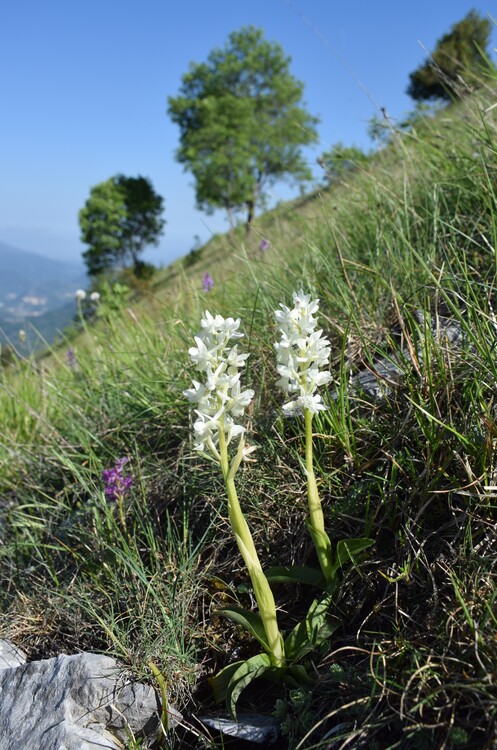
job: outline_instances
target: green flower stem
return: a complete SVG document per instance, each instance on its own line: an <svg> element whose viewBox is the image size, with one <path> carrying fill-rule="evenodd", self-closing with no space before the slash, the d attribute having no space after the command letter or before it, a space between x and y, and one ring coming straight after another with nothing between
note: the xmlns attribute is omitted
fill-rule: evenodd
<svg viewBox="0 0 497 750"><path fill-rule="evenodd" d="M248 570L266 636L269 649L269 655L275 667L285 667L284 643L278 627L275 601L267 579L263 572L257 553L250 530L242 512L239 502L234 481L234 471L230 468L226 440L222 423L219 428L219 451L221 459L221 466L228 498L228 506L229 520L240 552ZM242 450L243 442L242 436L239 452ZM238 459L234 458L234 465Z"/></svg>
<svg viewBox="0 0 497 750"><path fill-rule="evenodd" d="M306 409L304 412L306 441L306 469L309 512L309 524L313 533L312 535L318 557L319 563L326 580L328 584L333 580L334 576L332 569L332 564L331 543L325 529L323 512L316 481L313 466L313 439L312 422L313 416L311 412Z"/></svg>
<svg viewBox="0 0 497 750"><path fill-rule="evenodd" d="M117 496L118 506L119 515L122 528L124 533L126 533L126 521L124 507L124 500L123 493L119 492Z"/></svg>

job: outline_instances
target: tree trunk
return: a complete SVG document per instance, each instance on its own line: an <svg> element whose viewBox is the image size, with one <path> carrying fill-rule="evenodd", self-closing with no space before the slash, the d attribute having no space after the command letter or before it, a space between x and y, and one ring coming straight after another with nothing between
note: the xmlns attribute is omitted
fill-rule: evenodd
<svg viewBox="0 0 497 750"><path fill-rule="evenodd" d="M246 229L247 235L250 234L252 221L254 217L255 211L255 203L252 199L251 201L247 201L247 209L248 213L247 214Z"/></svg>
<svg viewBox="0 0 497 750"><path fill-rule="evenodd" d="M231 207L227 207L226 209L227 213L228 221L230 229L230 232L234 230L235 228L235 219L233 213L233 211Z"/></svg>

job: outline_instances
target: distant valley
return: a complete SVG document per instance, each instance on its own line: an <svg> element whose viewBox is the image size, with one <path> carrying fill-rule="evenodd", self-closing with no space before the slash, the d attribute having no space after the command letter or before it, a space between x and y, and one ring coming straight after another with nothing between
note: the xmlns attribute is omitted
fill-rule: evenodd
<svg viewBox="0 0 497 750"><path fill-rule="evenodd" d="M26 342L24 347L29 349L38 348L42 343L40 337L50 343L58 332L71 322L75 314L74 293L76 289L87 285L87 278L83 265L53 260L0 241L0 343L11 341L18 348L20 343L18 336L20 328L26 332ZM41 335L37 335L34 329Z"/></svg>

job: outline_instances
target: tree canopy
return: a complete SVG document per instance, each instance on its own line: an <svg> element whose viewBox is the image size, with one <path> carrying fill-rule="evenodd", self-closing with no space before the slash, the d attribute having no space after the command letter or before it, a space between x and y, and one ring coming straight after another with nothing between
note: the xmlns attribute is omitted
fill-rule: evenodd
<svg viewBox="0 0 497 750"><path fill-rule="evenodd" d="M137 269L140 265L139 256L148 245L157 245L165 224L162 214L163 210L163 198L155 192L150 181L146 178L139 176L135 178L117 175L91 188L89 197L79 214L82 241L90 247L82 254L90 275L94 275L113 267L130 263Z"/></svg>
<svg viewBox="0 0 497 750"><path fill-rule="evenodd" d="M489 20L480 16L475 10L471 10L462 20L452 26L451 30L437 41L434 52L419 68L410 74L410 83L407 89L408 96L418 101L438 99L449 100L460 92L462 83L473 83L475 79L474 74L480 70L487 54L492 26Z"/></svg>
<svg viewBox="0 0 497 750"><path fill-rule="evenodd" d="M209 212L216 208L223 208L229 213L246 208L248 228L256 207L263 199L268 187L281 179L290 178L297 182L310 179L311 174L302 156L301 146L317 141L316 125L318 120L307 112L302 104L303 84L292 76L289 70L290 61L279 44L266 41L261 30L250 26L231 33L224 48L212 50L205 63L193 63L183 78L179 95L168 99L168 113L180 129L180 146L176 155L179 162L192 172L195 179L197 207Z"/></svg>
<svg viewBox="0 0 497 750"><path fill-rule="evenodd" d="M369 161L369 155L356 146L345 146L341 141L332 146L330 150L323 153L318 159L318 163L323 169L325 173L325 178L328 183L332 183L337 181L349 174L365 166Z"/></svg>

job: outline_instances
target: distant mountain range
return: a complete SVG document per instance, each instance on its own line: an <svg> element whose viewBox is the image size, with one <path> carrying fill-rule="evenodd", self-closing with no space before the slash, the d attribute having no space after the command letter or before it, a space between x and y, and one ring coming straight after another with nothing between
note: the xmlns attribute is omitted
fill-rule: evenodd
<svg viewBox="0 0 497 750"><path fill-rule="evenodd" d="M27 344L36 345L38 338L33 331L34 327L49 344L58 331L70 323L75 315L74 292L78 288L87 286L87 277L83 265L53 260L0 241L0 342L10 340L18 347L18 333L20 329L25 330L28 338Z"/></svg>

